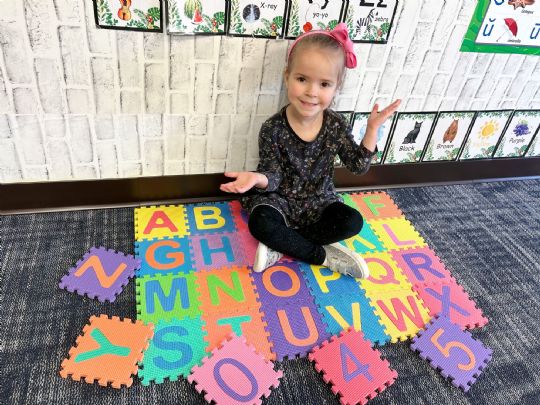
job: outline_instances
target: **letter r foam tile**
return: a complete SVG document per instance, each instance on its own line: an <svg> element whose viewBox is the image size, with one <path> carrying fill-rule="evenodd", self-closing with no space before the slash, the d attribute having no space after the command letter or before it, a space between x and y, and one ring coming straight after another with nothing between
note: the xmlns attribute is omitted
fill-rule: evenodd
<svg viewBox="0 0 540 405"><path fill-rule="evenodd" d="M341 404L353 405L359 403L363 405L394 383L398 373L391 369L388 361L382 359L379 351L372 348L369 341L365 340L362 332L350 328L337 336L333 336L314 349L309 355L309 359L315 363L315 368L322 373L325 382L332 385L331 390L340 397Z"/></svg>
<svg viewBox="0 0 540 405"><path fill-rule="evenodd" d="M92 247L74 267L70 269L68 275L63 276L59 284L59 287L83 296L86 295L91 298L96 298L102 302L107 301L114 302L117 295L121 293L124 287L135 274L135 270L140 267L140 260L136 259L131 255L127 255L110 249Z"/></svg>
<svg viewBox="0 0 540 405"><path fill-rule="evenodd" d="M148 349L149 341L153 335L153 324L145 325L139 321L133 322L127 318L122 320L117 317L109 318L105 315L90 317L90 323L83 328L83 334L78 337L75 346L70 349L68 358L64 359L61 365L60 374L64 378L70 377L79 382L83 377L87 383L92 383L96 380L102 387L110 384L114 388L120 389L122 385L129 387L133 383L132 375L137 374L137 363L142 361L144 350Z"/></svg>
<svg viewBox="0 0 540 405"><path fill-rule="evenodd" d="M440 371L443 376L451 379L453 385L460 388L464 391L468 391L491 359L492 350L486 347L479 341L473 338L469 331L461 330L459 326L453 323L447 318L442 316L431 321L424 330L420 331L411 344L411 349L419 352L420 357L428 361L432 367Z"/></svg>
<svg viewBox="0 0 540 405"><path fill-rule="evenodd" d="M202 367L196 366L192 369L192 373L188 378L189 382L194 383L198 392L205 392L204 396L207 402L213 401L218 405L261 404L261 397L268 397L271 393L270 389L279 386L279 380L282 376L282 372L273 370L273 363L258 354L252 346L247 344L244 338L233 335L218 348L213 351L211 357L203 359Z"/></svg>

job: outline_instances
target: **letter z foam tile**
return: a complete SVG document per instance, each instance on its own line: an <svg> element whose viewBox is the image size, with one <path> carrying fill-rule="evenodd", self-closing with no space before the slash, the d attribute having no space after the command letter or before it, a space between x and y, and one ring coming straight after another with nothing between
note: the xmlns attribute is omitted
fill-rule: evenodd
<svg viewBox="0 0 540 405"><path fill-rule="evenodd" d="M383 360L378 350L371 348L370 342L364 339L363 333L350 328L337 336L333 336L314 349L309 355L309 359L315 363L315 368L323 374L323 379L332 386L331 388L335 395L339 395L342 404L352 405L358 403L365 404L392 384L397 377L397 372L391 369L387 360Z"/></svg>
<svg viewBox="0 0 540 405"><path fill-rule="evenodd" d="M188 377L188 381L196 384L195 387L199 393L205 392L204 398L209 402L213 401L218 405L255 404L262 404L261 397L268 397L271 393L270 389L279 386L279 380L282 376L282 371L274 371L272 362L267 360L255 351L253 347L247 344L244 337L233 336L223 343L221 347L212 351L212 356L202 360L202 366L195 366L192 370L192 374Z"/></svg>
<svg viewBox="0 0 540 405"><path fill-rule="evenodd" d="M133 322L129 319L121 320L117 317L109 318L105 315L90 317L90 323L83 328L83 334L78 337L75 346L70 349L68 358L64 359L61 365L60 375L65 379L70 375L74 380L79 381L84 378L87 383L93 383L96 379L99 385L106 386L110 383L113 388L119 389L123 385L130 387L133 382L132 375L137 374L137 363L142 361L144 350L148 349L149 341L153 335L153 324L145 325L139 321Z"/></svg>
<svg viewBox="0 0 540 405"><path fill-rule="evenodd" d="M411 349L419 352L420 357L428 361L432 367L440 371L443 376L452 380L452 384L467 392L490 360L492 355L492 350L486 347L479 341L473 338L468 331L461 330L459 326L453 323L447 318L441 316L426 326L425 330L419 332L411 344Z"/></svg>

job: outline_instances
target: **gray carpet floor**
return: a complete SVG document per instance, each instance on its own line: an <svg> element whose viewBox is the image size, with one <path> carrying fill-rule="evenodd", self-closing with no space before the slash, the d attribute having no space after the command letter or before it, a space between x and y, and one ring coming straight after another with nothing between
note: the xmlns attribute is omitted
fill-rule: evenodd
<svg viewBox="0 0 540 405"><path fill-rule="evenodd" d="M395 384L369 404L540 404L540 398L540 248L540 179L386 190L489 319L488 325L480 330L474 330L472 334L493 349L493 359L468 393L464 393L446 381L404 343L386 345L380 349L399 375ZM58 289L59 280L91 246L102 246L133 254L133 208L123 208L37 214L0 216L0 285L1 289L0 344L0 402L7 404L120 404L144 403L175 404L204 404L204 400L186 380L145 387L136 380L132 387L118 390L62 379L58 373L60 364L91 315L102 313L136 319L135 288L133 281L113 304L99 302ZM271 404L339 404L338 400L305 358L277 363L284 374L281 384L264 403Z"/></svg>

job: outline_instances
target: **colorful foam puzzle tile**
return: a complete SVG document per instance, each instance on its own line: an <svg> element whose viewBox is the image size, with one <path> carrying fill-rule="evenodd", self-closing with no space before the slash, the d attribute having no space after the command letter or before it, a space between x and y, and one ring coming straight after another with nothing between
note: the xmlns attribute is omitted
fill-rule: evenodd
<svg viewBox="0 0 540 405"><path fill-rule="evenodd" d="M383 360L378 350L371 348L369 341L365 340L362 332L350 328L338 336L334 336L317 347L309 354L309 359L315 363L315 368L322 373L325 382L332 385L332 391L339 396L342 404L365 404L370 400L392 385L397 377L397 372L391 369L387 360Z"/></svg>
<svg viewBox="0 0 540 405"><path fill-rule="evenodd" d="M248 223L249 215L247 211L242 207L240 201L235 200L230 202L229 202L231 213L233 217L236 227L240 233L249 233Z"/></svg>
<svg viewBox="0 0 540 405"><path fill-rule="evenodd" d="M350 196L359 211L366 220L389 218L395 218L403 216L402 212L387 193L383 192L373 192L371 193L352 193Z"/></svg>
<svg viewBox="0 0 540 405"><path fill-rule="evenodd" d="M189 234L189 229L186 216L185 208L182 204L175 206L159 206L141 207L135 209L135 234L136 240L144 240L169 237L182 237Z"/></svg>
<svg viewBox="0 0 540 405"><path fill-rule="evenodd" d="M238 233L222 232L209 234L194 235L189 238L192 246L194 268L198 270L205 269L228 266L240 266L245 265L244 251Z"/></svg>
<svg viewBox="0 0 540 405"><path fill-rule="evenodd" d="M364 224L359 234L339 242L344 246L360 254L364 254L370 252L379 252L384 250L384 246L372 229L368 222L364 222Z"/></svg>
<svg viewBox="0 0 540 405"><path fill-rule="evenodd" d="M428 309L431 317L438 315L446 317L452 322L458 325L463 329L468 329L485 326L489 320L483 314L481 310L477 308L475 302L471 300L469 296L460 285L453 283L426 283L422 284L416 284L414 287L424 304Z"/></svg>
<svg viewBox="0 0 540 405"><path fill-rule="evenodd" d="M421 283L441 282L458 283L438 257L433 250L427 247L412 248L403 250L389 252L405 275L413 285Z"/></svg>
<svg viewBox="0 0 540 405"><path fill-rule="evenodd" d="M121 320L117 317L109 318L105 315L91 316L89 324L83 328L83 334L78 337L75 346L70 349L68 358L64 359L61 365L60 375L64 378L70 377L79 382L83 377L87 383L93 383L96 379L99 384L106 387L109 383L114 388L118 389L122 386L131 386L133 382L132 375L136 374L138 368L137 363L142 361L144 350L148 349L149 341L153 335L153 325L145 325L139 321L132 322L128 318Z"/></svg>
<svg viewBox="0 0 540 405"><path fill-rule="evenodd" d="M194 270L190 241L187 237L174 237L170 238L136 241L135 244L135 250L137 258L141 259L142 265L135 275L139 276L152 275L167 273L188 273Z"/></svg>
<svg viewBox="0 0 540 405"><path fill-rule="evenodd" d="M425 330L421 331L413 340L410 348L419 352L420 357L428 361L433 368L438 369L445 378L450 378L453 385L465 391L469 390L492 357L492 350L486 347L479 341L473 338L469 331L465 331L445 317L438 317L426 326Z"/></svg>
<svg viewBox="0 0 540 405"><path fill-rule="evenodd" d="M190 232L191 235L200 235L218 233L233 233L237 231L233 217L232 218L231 208L228 202L215 202L211 203L190 204L186 206L186 209Z"/></svg>
<svg viewBox="0 0 540 405"><path fill-rule="evenodd" d="M417 247L422 247L426 246L425 241L415 229L411 223L403 217L398 218L388 218L377 220L370 220L369 223L371 227L377 236L382 242L385 250L394 250L407 249Z"/></svg>
<svg viewBox="0 0 540 405"><path fill-rule="evenodd" d="M160 384L166 380L177 381L179 376L188 377L193 366L201 364L201 360L207 355L206 351L207 343L204 339L206 334L203 328L203 322L200 317L192 319L161 321L155 326L154 336L145 352L143 360L138 371L138 376L144 386L153 383Z"/></svg>
<svg viewBox="0 0 540 405"><path fill-rule="evenodd" d="M357 293L363 295L363 293L356 279L349 276L334 272L326 267L317 265L312 265L305 263L301 263L300 268L312 295L315 297L325 297L327 296L334 297L341 294L353 294Z"/></svg>
<svg viewBox="0 0 540 405"><path fill-rule="evenodd" d="M358 281L363 289L369 293L377 291L381 291L402 290L411 289L412 285L406 277L388 252L381 252L377 253L367 253L363 256L367 264L370 271L370 276L366 279L361 279Z"/></svg>
<svg viewBox="0 0 540 405"><path fill-rule="evenodd" d="M239 231L238 236L240 241L240 245L243 249L245 264L253 268L254 260L255 262L256 251L258 247L259 243L250 233L249 231Z"/></svg>
<svg viewBox="0 0 540 405"><path fill-rule="evenodd" d="M86 295L91 298L96 298L102 302L107 301L114 302L118 294L120 294L141 264L140 260L136 259L131 255L127 255L123 253L101 247L92 247L74 267L70 269L68 275L63 276L59 284L59 287L83 296Z"/></svg>
<svg viewBox="0 0 540 405"><path fill-rule="evenodd" d="M235 336L224 342L220 348L214 350L211 357L203 359L203 366L194 366L192 373L188 378L188 382L196 383L195 387L199 393L205 392L204 396L207 402L213 401L218 405L257 404L262 404L261 398L270 396L272 388L277 388L282 372L273 370L273 363L258 354L252 346L247 344L245 338Z"/></svg>

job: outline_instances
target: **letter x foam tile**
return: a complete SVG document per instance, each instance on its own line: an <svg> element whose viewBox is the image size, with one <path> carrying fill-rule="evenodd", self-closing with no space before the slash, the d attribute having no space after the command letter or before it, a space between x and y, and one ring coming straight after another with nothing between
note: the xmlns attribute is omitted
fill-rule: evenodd
<svg viewBox="0 0 540 405"><path fill-rule="evenodd" d="M381 359L379 350L372 349L369 341L365 340L362 332L350 328L337 336L333 336L328 340L322 343L320 347L316 347L309 356L310 360L314 361L317 371L322 372L324 381L332 385L332 391L339 396L342 404L352 405L359 403L363 405L376 396L394 382L397 377L397 372L391 369L387 360Z"/></svg>
<svg viewBox="0 0 540 405"><path fill-rule="evenodd" d="M461 330L459 326L453 323L447 318L442 316L429 323L425 330L418 333L411 345L411 349L418 351L420 356L430 362L431 366L440 371L443 376L452 380L452 384L467 392L490 360L492 355L492 350L486 347L472 336L468 331Z"/></svg>
<svg viewBox="0 0 540 405"><path fill-rule="evenodd" d="M121 320L117 317L109 318L105 315L90 317L90 323L83 328L83 334L78 337L75 346L70 349L68 358L64 359L61 365L60 375L65 379L70 375L74 380L79 381L84 378L87 383L93 383L96 379L100 385L105 386L109 384L114 388L120 389L122 385L129 387L133 382L132 375L137 374L137 363L142 361L144 350L148 349L149 341L153 335L153 324L145 325L139 321L133 322L129 319Z"/></svg>
<svg viewBox="0 0 540 405"><path fill-rule="evenodd" d="M136 259L132 256L101 247L100 248L92 247L74 267L70 269L69 274L62 278L59 287L83 296L86 295L91 298L98 298L100 302L108 301L113 302L134 275L136 269L140 268L140 260Z"/></svg>
<svg viewBox="0 0 540 405"><path fill-rule="evenodd" d="M209 403L213 401L218 405L249 404L262 404L261 397L268 397L271 393L270 389L279 386L279 380L282 376L282 371L274 371L272 362L259 355L253 347L247 344L244 338L232 335L221 347L212 351L212 356L202 360L203 365L193 367L192 373L188 378L189 382L194 383L198 392L207 392L204 396Z"/></svg>

